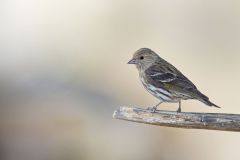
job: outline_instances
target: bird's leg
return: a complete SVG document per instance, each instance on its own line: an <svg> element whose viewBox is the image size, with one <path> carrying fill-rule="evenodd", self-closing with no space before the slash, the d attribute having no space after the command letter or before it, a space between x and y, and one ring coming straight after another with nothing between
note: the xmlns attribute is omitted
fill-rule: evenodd
<svg viewBox="0 0 240 160"><path fill-rule="evenodd" d="M162 103L164 102L162 101L161 100L158 104L152 107L148 107L147 110L149 110L153 113L156 111L158 106Z"/></svg>
<svg viewBox="0 0 240 160"><path fill-rule="evenodd" d="M182 112L181 111L181 101L179 101L179 108L177 110L178 113Z"/></svg>

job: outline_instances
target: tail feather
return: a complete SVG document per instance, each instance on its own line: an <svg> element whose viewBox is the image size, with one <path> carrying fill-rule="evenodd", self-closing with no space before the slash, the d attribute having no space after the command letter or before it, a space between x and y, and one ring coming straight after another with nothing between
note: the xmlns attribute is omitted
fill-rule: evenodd
<svg viewBox="0 0 240 160"><path fill-rule="evenodd" d="M198 99L205 104L209 106L212 106L218 108L222 108L217 105L211 102L208 97L203 94L202 93L198 91Z"/></svg>
<svg viewBox="0 0 240 160"><path fill-rule="evenodd" d="M206 101L201 101L204 103L209 106L213 106L217 108L222 108L208 100Z"/></svg>

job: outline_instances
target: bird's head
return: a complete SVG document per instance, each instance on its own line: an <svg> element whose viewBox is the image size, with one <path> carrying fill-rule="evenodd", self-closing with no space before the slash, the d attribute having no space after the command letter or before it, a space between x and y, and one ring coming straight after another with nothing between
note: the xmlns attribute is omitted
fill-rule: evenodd
<svg viewBox="0 0 240 160"><path fill-rule="evenodd" d="M158 61L159 61L160 57L153 51L150 49L146 48L142 48L138 50L134 53L134 54L132 59L127 63L130 64L135 64L136 66L139 70L144 70L146 69Z"/></svg>

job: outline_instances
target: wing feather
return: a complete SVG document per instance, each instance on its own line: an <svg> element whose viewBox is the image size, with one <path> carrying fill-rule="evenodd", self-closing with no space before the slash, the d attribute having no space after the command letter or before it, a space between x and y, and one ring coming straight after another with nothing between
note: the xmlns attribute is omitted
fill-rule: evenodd
<svg viewBox="0 0 240 160"><path fill-rule="evenodd" d="M164 84L168 84L176 89L182 90L180 89L191 91L189 90L193 90L197 89L195 85L179 71L174 67L173 66L169 67L169 65L163 65L157 64L148 68L145 72L146 75L151 82L157 87L158 85L163 86Z"/></svg>

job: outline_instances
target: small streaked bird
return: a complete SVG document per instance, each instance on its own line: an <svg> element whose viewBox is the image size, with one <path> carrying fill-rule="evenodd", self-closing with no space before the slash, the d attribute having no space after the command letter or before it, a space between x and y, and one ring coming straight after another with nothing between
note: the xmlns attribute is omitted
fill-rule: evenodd
<svg viewBox="0 0 240 160"><path fill-rule="evenodd" d="M179 106L177 112L181 112L181 100L194 99L198 100L209 106L213 106L219 108L220 107L211 102L208 97L201 93L194 84L177 69L171 64L160 57L155 52L150 49L146 48L141 48L135 52L132 59L127 64L135 64L139 72L139 76L142 83L146 90L161 101L153 107L149 108L151 112L155 112L157 108L160 104L164 102L179 103Z"/></svg>

